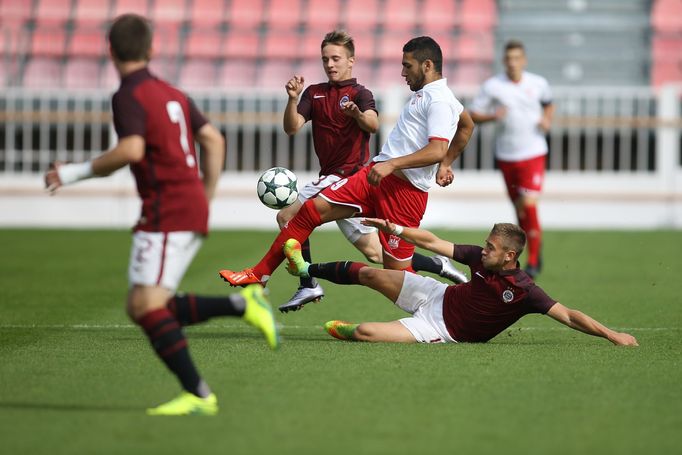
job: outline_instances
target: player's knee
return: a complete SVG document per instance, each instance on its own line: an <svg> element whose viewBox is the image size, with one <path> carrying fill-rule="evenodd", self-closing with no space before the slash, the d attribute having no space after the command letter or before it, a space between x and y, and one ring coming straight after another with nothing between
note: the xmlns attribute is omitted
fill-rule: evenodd
<svg viewBox="0 0 682 455"><path fill-rule="evenodd" d="M276 220L280 229L282 229L285 224L289 221L289 217L288 217L280 211L279 211L276 216Z"/></svg>
<svg viewBox="0 0 682 455"><path fill-rule="evenodd" d="M365 285L369 285L379 279L380 275L379 274L381 269L377 269L372 267L364 267L359 270L358 275L360 284Z"/></svg>

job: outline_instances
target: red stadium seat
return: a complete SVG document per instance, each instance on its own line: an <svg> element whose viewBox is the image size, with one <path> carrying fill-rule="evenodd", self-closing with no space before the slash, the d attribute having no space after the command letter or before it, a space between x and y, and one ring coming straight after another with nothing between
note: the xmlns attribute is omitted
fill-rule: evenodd
<svg viewBox="0 0 682 455"><path fill-rule="evenodd" d="M375 88L402 86L407 87L405 80L401 75L402 67L400 59L395 61L382 61L377 70L375 77ZM370 90L374 87L369 86Z"/></svg>
<svg viewBox="0 0 682 455"><path fill-rule="evenodd" d="M190 10L190 20L193 28L213 28L218 26L225 21L227 13L224 0L192 0Z"/></svg>
<svg viewBox="0 0 682 455"><path fill-rule="evenodd" d="M262 57L267 59L278 58L283 58L294 59L300 56L301 38L296 32L273 32L272 30L265 36L265 40L262 53Z"/></svg>
<svg viewBox="0 0 682 455"><path fill-rule="evenodd" d="M268 29L268 33L277 33L278 30L292 30L298 26L302 15L301 4L301 0L270 0L266 14L266 21Z"/></svg>
<svg viewBox="0 0 682 455"><path fill-rule="evenodd" d="M462 29L487 31L489 33L493 33L493 29L497 22L497 7L494 0L461 0L460 22Z"/></svg>
<svg viewBox="0 0 682 455"><path fill-rule="evenodd" d="M258 86L268 88L283 87L286 82L295 74L295 68L289 60L273 60L269 61L265 61L261 67L257 69L256 80Z"/></svg>
<svg viewBox="0 0 682 455"><path fill-rule="evenodd" d="M0 27L0 56L15 58L15 56L21 55L26 53L30 44L31 36L30 32L25 29L10 27L5 27L4 25Z"/></svg>
<svg viewBox="0 0 682 455"><path fill-rule="evenodd" d="M494 60L494 44L492 35L480 33L468 34L461 35L455 40L454 47L453 57L458 60L470 61L491 62Z"/></svg>
<svg viewBox="0 0 682 455"><path fill-rule="evenodd" d="M154 31L152 45L152 58L158 57L167 58L176 58L180 53L180 41L179 37L180 33L178 25L166 25L155 26Z"/></svg>
<svg viewBox="0 0 682 455"><path fill-rule="evenodd" d="M0 24L4 28L13 28L18 29L22 27L31 17L33 9L33 0L4 0L0 2Z"/></svg>
<svg viewBox="0 0 682 455"><path fill-rule="evenodd" d="M415 27L417 15L417 9L416 0L386 0L382 9L383 13L382 19L383 21L384 31L407 31L411 32Z"/></svg>
<svg viewBox="0 0 682 455"><path fill-rule="evenodd" d="M98 88L100 85L100 59L76 58L68 59L64 68L64 87L69 89L88 88Z"/></svg>
<svg viewBox="0 0 682 455"><path fill-rule="evenodd" d="M390 62L401 62L403 53L402 51L403 45L415 36L407 30L403 32L392 32L394 33L385 32L379 37L379 41L376 53L377 58Z"/></svg>
<svg viewBox="0 0 682 455"><path fill-rule="evenodd" d="M44 57L32 58L26 65L22 81L24 86L30 88L57 88L61 87L61 82L62 66L61 59L57 58Z"/></svg>
<svg viewBox="0 0 682 455"><path fill-rule="evenodd" d="M153 6L150 16L155 25L159 24L164 25L177 26L187 17L186 4L186 0L165 0L161 1L157 0L153 2Z"/></svg>
<svg viewBox="0 0 682 455"><path fill-rule="evenodd" d="M456 6L456 1L452 0L424 0L419 14L417 18L419 27L422 34L432 34L438 32L452 31L460 23Z"/></svg>
<svg viewBox="0 0 682 455"><path fill-rule="evenodd" d="M260 25L264 13L263 0L231 0L230 2L229 17L230 26L241 29L252 29Z"/></svg>
<svg viewBox="0 0 682 455"><path fill-rule="evenodd" d="M149 12L148 3L146 0L115 0L114 4L115 6L112 15L113 18L117 17L123 14L130 13L140 14L141 15L147 17L149 16Z"/></svg>
<svg viewBox="0 0 682 455"><path fill-rule="evenodd" d="M355 49L355 57L356 63L361 60L364 64L368 64L371 60L375 58L376 46L376 39L373 32L361 31L355 32L350 29L351 36L353 37Z"/></svg>
<svg viewBox="0 0 682 455"><path fill-rule="evenodd" d="M304 59L316 59L319 61L321 54L321 50L320 46L326 32L320 30L319 33L316 29L315 31L308 31L302 38L302 42L300 48L300 52L299 56Z"/></svg>
<svg viewBox="0 0 682 455"><path fill-rule="evenodd" d="M256 64L255 60L247 59L229 59L224 62L220 68L219 71L217 84L222 87L229 88L239 88L252 87L256 78Z"/></svg>
<svg viewBox="0 0 682 455"><path fill-rule="evenodd" d="M180 69L180 75L178 85L183 88L208 88L216 86L216 75L217 73L216 66L213 60L209 59L187 59L182 65Z"/></svg>
<svg viewBox="0 0 682 455"><path fill-rule="evenodd" d="M678 61L669 61L655 62L652 66L652 72L651 77L652 85L656 86L660 86L667 83L679 83L682 79L682 62Z"/></svg>
<svg viewBox="0 0 682 455"><path fill-rule="evenodd" d="M652 6L651 17L651 24L655 31L670 34L682 34L682 2L679 0L656 0Z"/></svg>
<svg viewBox="0 0 682 455"><path fill-rule="evenodd" d="M327 80L327 77L325 73L320 58L316 59L312 59L304 60L298 65L296 67L293 74L301 75L304 77L306 86L317 83L322 82Z"/></svg>
<svg viewBox="0 0 682 455"><path fill-rule="evenodd" d="M349 30L361 30L366 31L373 30L377 24L379 15L378 0L347 0L346 5L343 9L345 13L343 16L344 27Z"/></svg>
<svg viewBox="0 0 682 455"><path fill-rule="evenodd" d="M184 53L186 58L217 58L222 55L221 50L223 39L222 30L213 28L201 28L197 29L193 29L185 39L185 46Z"/></svg>
<svg viewBox="0 0 682 455"><path fill-rule="evenodd" d="M108 55L108 44L106 40L105 31L100 29L84 28L77 28L72 32L67 51L68 56L81 57L100 57Z"/></svg>
<svg viewBox="0 0 682 455"><path fill-rule="evenodd" d="M223 56L227 58L257 58L260 50L260 36L258 32L250 30L230 30L225 37L223 45Z"/></svg>
<svg viewBox="0 0 682 455"><path fill-rule="evenodd" d="M35 7L36 28L62 26L66 21L70 19L72 11L71 4L71 0L37 0Z"/></svg>
<svg viewBox="0 0 682 455"><path fill-rule="evenodd" d="M339 0L310 0L306 6L305 19L305 26L308 31L315 31L315 33L320 34L320 41L326 33L337 28L341 15Z"/></svg>
<svg viewBox="0 0 682 455"><path fill-rule="evenodd" d="M652 40L653 56L654 62L666 62L675 61L679 62L682 61L682 33L678 37L668 37L654 36Z"/></svg>
<svg viewBox="0 0 682 455"><path fill-rule="evenodd" d="M30 50L31 54L35 56L62 57L65 52L65 33L61 28L55 29L44 28L42 29L38 29L33 32Z"/></svg>
<svg viewBox="0 0 682 455"><path fill-rule="evenodd" d="M94 0L75 0L74 7L73 18L77 27L100 27L104 25L110 17L110 1Z"/></svg>

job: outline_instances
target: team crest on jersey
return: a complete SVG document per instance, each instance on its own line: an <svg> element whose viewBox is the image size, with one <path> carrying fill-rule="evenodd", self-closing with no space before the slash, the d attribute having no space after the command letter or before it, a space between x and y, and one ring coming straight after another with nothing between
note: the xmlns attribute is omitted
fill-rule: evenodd
<svg viewBox="0 0 682 455"><path fill-rule="evenodd" d="M388 246L392 249L397 249L399 245L400 239L400 238L394 235L390 235L388 241Z"/></svg>
<svg viewBox="0 0 682 455"><path fill-rule="evenodd" d="M344 104L350 101L350 97L348 95L344 95L340 100L339 103L339 105L342 109L344 105Z"/></svg>
<svg viewBox="0 0 682 455"><path fill-rule="evenodd" d="M502 293L502 298L503 302L508 303L512 302L514 298L514 294L512 290L508 289Z"/></svg>

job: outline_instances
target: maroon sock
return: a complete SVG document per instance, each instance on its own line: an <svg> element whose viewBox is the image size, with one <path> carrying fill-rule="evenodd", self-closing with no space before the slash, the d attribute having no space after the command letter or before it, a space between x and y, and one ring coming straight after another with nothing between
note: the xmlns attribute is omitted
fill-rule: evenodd
<svg viewBox="0 0 682 455"><path fill-rule="evenodd" d="M166 308L161 308L147 313L136 321L144 331L157 355L175 375L182 384L183 389L198 396L202 396L199 390L202 380L190 357L186 339L178 322L170 311Z"/></svg>
<svg viewBox="0 0 682 455"><path fill-rule="evenodd" d="M186 326L196 324L218 316L243 316L245 309L245 303L244 299L241 295L237 294L221 297L202 296L190 294L178 294L171 298L167 303L167 307L182 326Z"/></svg>
<svg viewBox="0 0 682 455"><path fill-rule="evenodd" d="M357 262L345 261L340 262L334 262L311 264L308 269L308 274L313 277L320 278L339 284L360 284L359 275L359 270L369 265Z"/></svg>

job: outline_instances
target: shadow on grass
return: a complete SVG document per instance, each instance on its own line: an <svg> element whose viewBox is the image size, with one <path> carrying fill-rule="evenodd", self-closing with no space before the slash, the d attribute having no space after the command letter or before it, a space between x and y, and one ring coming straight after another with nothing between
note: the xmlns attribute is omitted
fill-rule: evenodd
<svg viewBox="0 0 682 455"><path fill-rule="evenodd" d="M12 401L0 401L0 410L20 410L33 411L38 410L51 411L84 412L128 412L133 411L143 413L144 409L139 407L114 405L108 406L89 404L69 404L47 403L26 402Z"/></svg>

